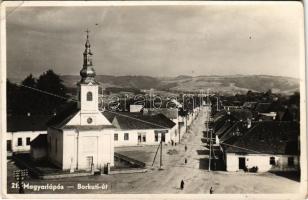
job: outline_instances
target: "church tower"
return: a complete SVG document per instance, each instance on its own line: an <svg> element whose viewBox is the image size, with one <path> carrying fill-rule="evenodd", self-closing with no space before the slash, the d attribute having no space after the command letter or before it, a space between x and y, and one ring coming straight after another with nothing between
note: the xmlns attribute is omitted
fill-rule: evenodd
<svg viewBox="0 0 308 200"><path fill-rule="evenodd" d="M89 40L89 31L87 30L87 34L86 38L85 49L83 55L83 66L81 70L80 71L81 80L77 83L78 89L77 96L78 94L78 108L80 109L81 119L81 124L84 125L95 125L96 123L96 119L97 119L96 115L100 114L99 107L98 108L99 90L99 84L95 79L95 75L96 75L93 64L92 59L92 55L93 55L90 48L91 46Z"/></svg>

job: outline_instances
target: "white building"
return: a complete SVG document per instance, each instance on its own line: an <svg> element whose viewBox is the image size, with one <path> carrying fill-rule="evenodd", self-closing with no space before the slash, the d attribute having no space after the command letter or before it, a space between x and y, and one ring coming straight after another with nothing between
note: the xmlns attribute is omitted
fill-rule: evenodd
<svg viewBox="0 0 308 200"><path fill-rule="evenodd" d="M253 122L252 126L244 132L241 128L238 130L231 128L221 138L221 144L223 148L225 156L226 168L227 171L231 171L248 170L254 167L258 167L258 172L275 171L297 171L299 168L299 124L295 122L281 121L264 121L260 122Z"/></svg>
<svg viewBox="0 0 308 200"><path fill-rule="evenodd" d="M39 115L32 115L29 113L26 115L8 116L7 119L7 127L6 142L8 155L12 154L13 153L28 153L30 150L30 144L38 135L43 134L47 134L47 129L46 122L53 116Z"/></svg>
<svg viewBox="0 0 308 200"><path fill-rule="evenodd" d="M88 34L83 55L83 67L80 72L81 80L78 84L77 100L79 100L76 107L72 107L61 114L57 115L54 119L50 121L47 133L47 141L48 147L47 152L49 160L63 170L95 170L100 169L108 165L113 166L114 164L114 141L113 137L114 127L105 117L100 111L98 105L98 100L99 84L95 79L95 72L92 63L92 53L90 49Z"/></svg>
<svg viewBox="0 0 308 200"><path fill-rule="evenodd" d="M169 119L163 114L151 115L144 115L140 113L116 112L108 111L103 112L105 117L109 120L116 129L114 133L114 144L116 147L123 146L151 145L155 145L159 144L161 140L165 143L170 143L172 134L176 128L176 124Z"/></svg>

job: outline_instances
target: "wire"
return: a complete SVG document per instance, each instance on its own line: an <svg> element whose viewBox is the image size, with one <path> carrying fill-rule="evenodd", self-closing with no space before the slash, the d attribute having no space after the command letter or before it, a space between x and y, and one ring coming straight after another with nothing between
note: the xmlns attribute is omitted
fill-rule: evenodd
<svg viewBox="0 0 308 200"><path fill-rule="evenodd" d="M233 147L246 150L251 151L258 153L263 153L261 152L250 149L242 147L241 147L234 145L229 144L221 142L221 144L222 144Z"/></svg>
<svg viewBox="0 0 308 200"><path fill-rule="evenodd" d="M19 86L34 90L41 93L53 96L64 99L69 100L76 101L74 102L79 102L78 100L70 98L68 98L61 96L48 92L35 88L21 84L15 83L18 87ZM108 112L125 117L129 118L142 122L157 126L167 129L169 129L169 127L161 126L161 125L146 121L136 118L122 114L118 113L119 112L114 112L106 110ZM250 149L229 144L220 142L222 143L219 144L223 144L229 146L230 146L241 149L252 151L258 153L263 153L261 152ZM197 145L186 143L186 145L195 146L203 146L201 145Z"/></svg>
<svg viewBox="0 0 308 200"><path fill-rule="evenodd" d="M48 92L35 88L21 84L15 83L18 87L19 86L34 90L35 91L39 92L53 96L67 100L70 100L78 102L78 100L72 99L71 97L71 99L61 96Z"/></svg>

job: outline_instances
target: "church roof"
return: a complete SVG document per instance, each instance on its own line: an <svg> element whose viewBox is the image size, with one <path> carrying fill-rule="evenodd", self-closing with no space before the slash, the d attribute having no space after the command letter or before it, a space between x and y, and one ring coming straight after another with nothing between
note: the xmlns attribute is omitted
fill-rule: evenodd
<svg viewBox="0 0 308 200"><path fill-rule="evenodd" d="M137 129L169 129L175 126L176 125L172 120L168 119L165 115L161 114L153 115L144 115L141 113L116 112L114 112L104 111L103 114L115 127L121 129L126 130Z"/></svg>
<svg viewBox="0 0 308 200"><path fill-rule="evenodd" d="M102 129L115 128L113 125L67 125L69 126L64 126L63 129L70 129L85 130L98 130Z"/></svg>
<svg viewBox="0 0 308 200"><path fill-rule="evenodd" d="M48 121L47 125L51 127L57 128L61 128L67 124L79 111L79 110L76 103L69 103L64 110L58 114Z"/></svg>

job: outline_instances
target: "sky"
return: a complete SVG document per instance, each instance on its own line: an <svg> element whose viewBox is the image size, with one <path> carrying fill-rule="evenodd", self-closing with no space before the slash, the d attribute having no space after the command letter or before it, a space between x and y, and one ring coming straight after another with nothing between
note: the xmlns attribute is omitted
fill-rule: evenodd
<svg viewBox="0 0 308 200"><path fill-rule="evenodd" d="M281 2L276 4L263 2L258 4L213 4L198 6L120 6L82 7L20 7L10 12L13 8L8 9L7 26L7 78L23 78L31 73L36 76L51 68L57 73L63 75L78 75L82 65L82 56L86 36L85 29L90 29L90 41L96 73L107 75L131 75L168 76L189 75L193 76L206 75L232 75L239 74L248 75L257 74L286 76L298 78L300 70L303 32L302 5L297 2Z"/></svg>

